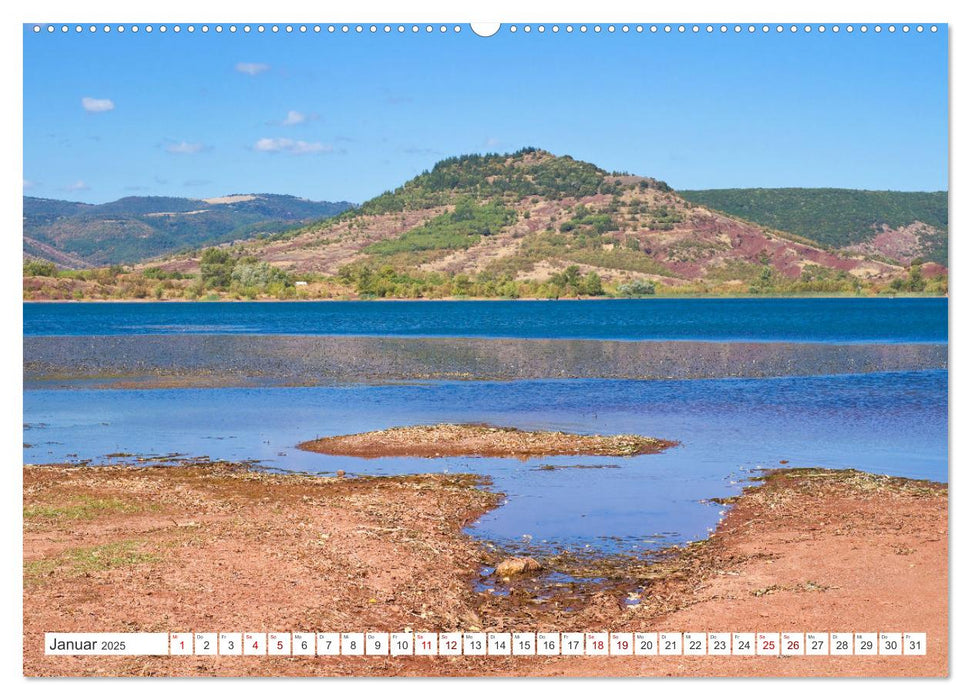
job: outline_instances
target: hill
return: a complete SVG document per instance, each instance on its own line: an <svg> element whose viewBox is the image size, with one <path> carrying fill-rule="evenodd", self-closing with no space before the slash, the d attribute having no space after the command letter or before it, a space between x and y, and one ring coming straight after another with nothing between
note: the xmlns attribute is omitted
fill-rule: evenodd
<svg viewBox="0 0 971 700"><path fill-rule="evenodd" d="M144 263L117 279L98 274L54 284L33 278L24 288L30 298L123 296L246 298L269 296L316 298L560 297L586 295L701 294L840 294L892 292L946 293L946 268L933 263L915 266L863 249L837 248L686 199L659 179L603 170L595 165L532 147L508 154L467 155L446 159L405 183L331 219L187 255L177 254Z"/></svg>
<svg viewBox="0 0 971 700"><path fill-rule="evenodd" d="M260 233L274 233L304 223L338 214L353 206L346 202L316 202L286 195L253 194L204 199L165 197L127 197L100 205L27 197L23 198L23 228L25 257L51 261L61 266L77 268L118 263L132 263L158 255L250 237Z"/></svg>
<svg viewBox="0 0 971 700"><path fill-rule="evenodd" d="M531 284L536 291L551 281L568 292L582 291L575 275L595 275L614 286L721 287L747 293L753 289L799 282L816 283L819 288L846 289L871 281L887 281L905 272L897 262L875 260L862 252L833 251L801 237L753 223L689 201L658 179L606 171L592 164L529 147L511 154L466 155L447 159L395 189L382 194L332 220L234 247L237 256L251 256L292 273L334 276L360 292L379 296L418 295L439 283L458 277L459 291L484 291L487 296ZM189 261L182 260L181 270L193 269Z"/></svg>
<svg viewBox="0 0 971 700"><path fill-rule="evenodd" d="M739 189L683 190L679 193L689 201L726 212L765 226L785 230L830 247L885 256L908 265L913 259L921 258L947 266L948 204L947 192L909 192L819 188L783 188L779 189Z"/></svg>

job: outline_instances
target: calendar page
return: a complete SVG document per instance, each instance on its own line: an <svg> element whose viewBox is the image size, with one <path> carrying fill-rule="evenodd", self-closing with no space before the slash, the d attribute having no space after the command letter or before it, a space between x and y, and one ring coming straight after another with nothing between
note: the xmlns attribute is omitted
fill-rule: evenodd
<svg viewBox="0 0 971 700"><path fill-rule="evenodd" d="M428 21L334 22L322 5L318 22L240 21L230 13L207 22L27 21L23 26L23 518L23 675L29 677L947 677L949 670L948 522L948 34L947 22L546 21L479 23Z"/></svg>

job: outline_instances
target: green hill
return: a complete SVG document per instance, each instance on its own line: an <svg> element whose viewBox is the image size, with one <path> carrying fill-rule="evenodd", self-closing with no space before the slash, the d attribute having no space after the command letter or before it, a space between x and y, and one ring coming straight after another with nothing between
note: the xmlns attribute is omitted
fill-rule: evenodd
<svg viewBox="0 0 971 700"><path fill-rule="evenodd" d="M310 214L301 200L249 195L203 200L119 200L92 213L90 205L57 204L57 212L41 211L46 232L58 227L57 213L73 225L89 217L103 230L119 230L113 238L88 236L86 243L119 248L170 225L191 232L197 242L206 226L232 243L173 254L137 265L133 270L60 271L36 263L25 270L24 298L425 298L470 297L546 298L611 295L692 294L737 295L947 293L947 270L932 262L913 264L916 259L944 260L946 245L946 195L942 193L875 193L840 190L738 190L690 192L691 202L659 179L609 170L533 147L506 154L471 154L446 159L400 185L340 214L259 236L243 236L282 212L294 216ZM220 218L244 212L258 222L229 229L217 229ZM32 250L44 251L45 241L24 236Z"/></svg>
<svg viewBox="0 0 971 700"><path fill-rule="evenodd" d="M429 171L424 172L393 191L388 191L364 203L359 209L359 214L380 214L433 207L452 203L456 194L467 194L480 199L496 197L508 198L533 196L546 199L579 198L600 194L618 194L621 190L620 184L604 181L611 174L590 163L576 160L569 156L551 157L548 152L528 146L510 154L475 154L452 157L440 161ZM663 191L671 191L665 183L648 178L639 179Z"/></svg>
<svg viewBox="0 0 971 700"><path fill-rule="evenodd" d="M396 188L383 193L338 217L231 247L236 260L255 259L312 280L327 281L365 296L549 296L590 293L599 287L630 294L633 289L707 290L722 293L814 292L837 293L887 286L910 266L880 250L834 250L813 240L689 202L660 179L608 171L593 164L535 148L524 148L512 153L463 155L445 159ZM183 273L196 271L194 259L172 259L165 268Z"/></svg>
<svg viewBox="0 0 971 700"><path fill-rule="evenodd" d="M255 194L203 199L167 197L128 197L99 205L29 197L23 197L23 230L25 255L65 264L64 260L75 259L81 264L98 265L134 262L164 254L251 237L260 233L274 233L296 226L336 215L352 207L349 202L318 202L285 195Z"/></svg>
<svg viewBox="0 0 971 700"><path fill-rule="evenodd" d="M770 189L739 189L679 190L679 194L692 202L737 216L762 225L796 234L832 248L845 248L870 243L880 231L895 231L919 222L930 228L921 238L923 257L943 265L947 264L948 192L911 192L821 188L786 188Z"/></svg>

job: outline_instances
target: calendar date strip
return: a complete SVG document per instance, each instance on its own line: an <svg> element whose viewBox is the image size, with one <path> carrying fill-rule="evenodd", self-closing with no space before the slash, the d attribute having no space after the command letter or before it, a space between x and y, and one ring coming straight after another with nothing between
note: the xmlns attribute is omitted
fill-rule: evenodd
<svg viewBox="0 0 971 700"><path fill-rule="evenodd" d="M45 655L185 656L617 656L922 656L927 654L927 634L914 632L450 632L410 632L263 632L45 633L44 649Z"/></svg>

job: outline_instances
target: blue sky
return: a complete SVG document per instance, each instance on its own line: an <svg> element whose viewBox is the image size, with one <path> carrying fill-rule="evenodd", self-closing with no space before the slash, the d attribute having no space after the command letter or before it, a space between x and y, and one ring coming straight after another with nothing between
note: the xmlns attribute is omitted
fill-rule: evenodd
<svg viewBox="0 0 971 700"><path fill-rule="evenodd" d="M132 195L214 196L231 193L274 192L322 200L362 201L398 185L447 156L534 146L596 163L601 167L661 178L676 188L821 186L934 191L947 188L947 30L903 33L691 34L501 33L485 39L468 32L427 34L229 33L35 33L24 27L24 186L27 195L97 203Z"/></svg>

